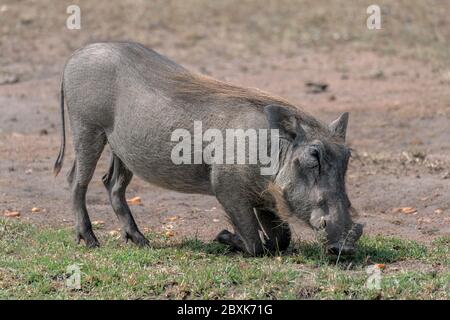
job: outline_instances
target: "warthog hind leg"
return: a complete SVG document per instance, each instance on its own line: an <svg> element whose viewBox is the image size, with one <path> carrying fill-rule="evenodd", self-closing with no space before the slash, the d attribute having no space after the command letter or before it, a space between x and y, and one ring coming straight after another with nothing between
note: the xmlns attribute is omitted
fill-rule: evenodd
<svg viewBox="0 0 450 320"><path fill-rule="evenodd" d="M76 240L78 244L83 239L87 247L91 248L99 246L99 242L94 234L86 206L86 196L88 185L92 178L99 158L103 150L106 143L106 138L103 133L96 130L85 127L83 130L79 129L74 136L75 160L68 177L68 181L72 190L72 205L75 215L76 227Z"/></svg>
<svg viewBox="0 0 450 320"><path fill-rule="evenodd" d="M125 195L127 186L131 181L133 174L130 170L128 170L121 160L113 153L111 159L110 165L108 173L103 176L102 180L108 192L109 198L114 211L122 224L122 235L126 242L130 240L137 245L141 247L149 246L149 242L139 230L126 201L126 197Z"/></svg>

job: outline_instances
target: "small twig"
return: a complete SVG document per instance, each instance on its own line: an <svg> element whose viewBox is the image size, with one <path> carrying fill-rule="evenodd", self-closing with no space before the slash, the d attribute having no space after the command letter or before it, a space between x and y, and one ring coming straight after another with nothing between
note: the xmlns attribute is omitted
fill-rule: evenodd
<svg viewBox="0 0 450 320"><path fill-rule="evenodd" d="M341 254L341 253L345 244L347 240L347 239L352 231L352 230L349 232L348 232L339 249L338 257L337 258L335 266L336 265L337 267Z"/></svg>

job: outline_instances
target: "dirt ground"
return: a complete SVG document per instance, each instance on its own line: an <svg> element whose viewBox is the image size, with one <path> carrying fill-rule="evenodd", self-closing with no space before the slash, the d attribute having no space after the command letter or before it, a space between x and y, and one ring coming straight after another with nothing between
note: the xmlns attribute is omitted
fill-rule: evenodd
<svg viewBox="0 0 450 320"><path fill-rule="evenodd" d="M52 169L60 144L59 79L65 61L73 50L86 43L101 40L126 39L140 41L193 70L240 85L259 88L286 98L323 121L331 121L344 111L350 111L348 143L354 150L347 177L348 192L354 206L359 212L358 220L366 224L365 232L371 235L380 234L416 240L427 243L437 237L450 234L450 72L434 61L400 53L404 49L388 53L361 45L365 40L322 45L311 43L291 45L291 41L268 37L266 46L259 41L257 52L247 33L252 30L237 23L228 25L228 20L233 14L224 7L204 9L212 18L200 20L193 16L190 32L182 30L190 23L188 18L172 21L183 13L175 1L166 2L175 10L159 9L159 20L151 16L142 2L132 5L128 1L109 9L103 1L97 5L81 3L86 22L79 31L65 29L65 4L53 5L53 1L6 1L0 8L0 215L7 210L20 212L20 219L43 225L72 227L73 219L69 204L69 194L64 174L53 178ZM175 237L194 236L207 240L213 239L218 232L228 226L222 208L214 198L200 195L181 194L157 188L135 177L128 189L128 198L140 196L143 204L130 207L140 227L161 233L172 227ZM109 202L100 178L106 171L108 153L106 149L100 161L88 193L88 207L92 221L104 221L102 232L120 228ZM329 88L323 93L310 93L306 82L326 82ZM311 231L300 224L294 228L297 238L311 238ZM69 144L63 172L67 172L74 153ZM121 11L126 17L121 25L114 24ZM218 23L202 34L194 30L207 30L211 19ZM405 213L397 208L413 207L412 213ZM281 41L286 50L274 50ZM45 210L35 213L31 211L34 206ZM165 6L159 1L154 1L154 7ZM251 4L245 3L243 16ZM185 11L191 14L195 10L190 7ZM361 20L366 17L363 7Z"/></svg>

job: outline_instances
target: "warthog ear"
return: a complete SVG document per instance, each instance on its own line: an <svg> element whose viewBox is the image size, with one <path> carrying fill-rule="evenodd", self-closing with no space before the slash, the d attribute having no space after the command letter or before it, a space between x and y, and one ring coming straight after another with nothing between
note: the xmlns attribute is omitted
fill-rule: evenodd
<svg viewBox="0 0 450 320"><path fill-rule="evenodd" d="M348 112L344 112L340 117L329 124L329 129L332 135L336 137L343 138L341 139L345 140L347 127L348 124L349 114Z"/></svg>
<svg viewBox="0 0 450 320"><path fill-rule="evenodd" d="M268 120L269 125L271 129L278 129L281 137L283 137L293 141L297 139L303 140L305 136L305 132L298 122L295 114L286 108L280 106L274 105L265 106L264 111Z"/></svg>

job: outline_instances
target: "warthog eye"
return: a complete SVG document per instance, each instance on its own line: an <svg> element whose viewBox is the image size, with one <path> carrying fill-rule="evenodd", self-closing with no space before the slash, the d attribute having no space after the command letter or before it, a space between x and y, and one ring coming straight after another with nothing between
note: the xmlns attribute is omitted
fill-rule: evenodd
<svg viewBox="0 0 450 320"><path fill-rule="evenodd" d="M319 150L316 148L315 147L311 147L309 151L310 155L317 158L318 160L319 156Z"/></svg>
<svg viewBox="0 0 450 320"><path fill-rule="evenodd" d="M311 157L309 161L310 166L311 168L315 168L318 167L320 173L320 151L318 147L316 146L310 146L308 152Z"/></svg>

